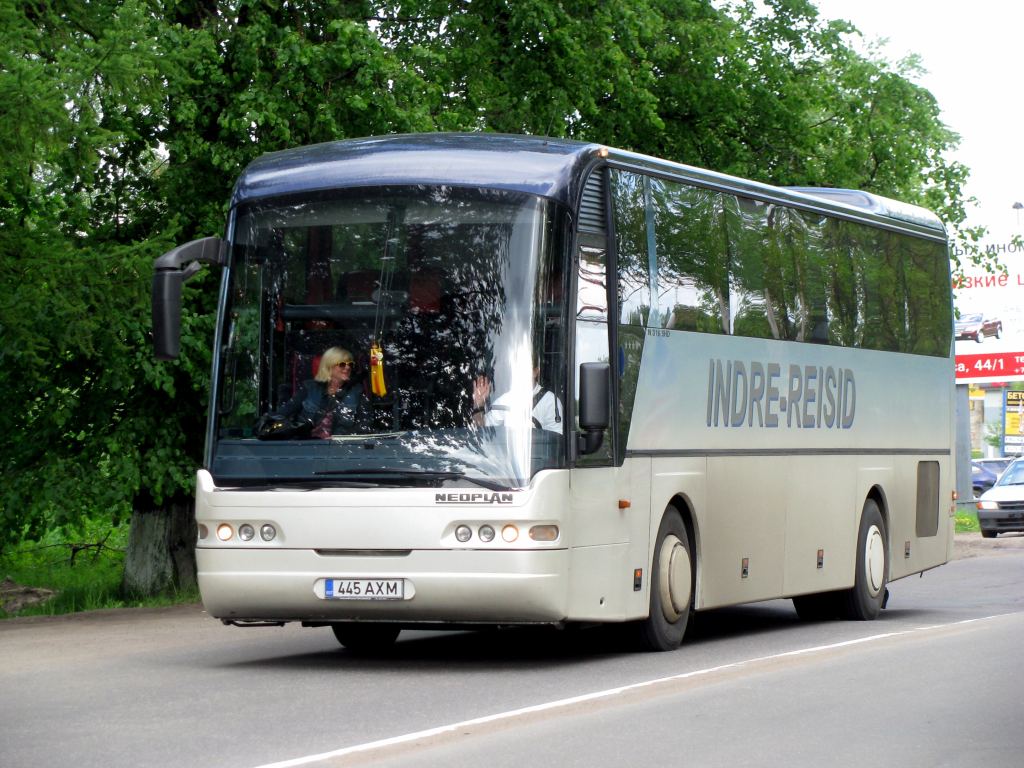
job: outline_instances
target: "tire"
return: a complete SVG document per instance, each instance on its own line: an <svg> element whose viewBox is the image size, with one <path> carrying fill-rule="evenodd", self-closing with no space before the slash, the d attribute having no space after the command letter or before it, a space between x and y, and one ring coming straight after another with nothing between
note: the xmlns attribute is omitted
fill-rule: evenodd
<svg viewBox="0 0 1024 768"><path fill-rule="evenodd" d="M380 653L391 647L396 640L400 632L400 627L391 624L375 623L336 623L331 625L332 630L338 642L347 649L355 653L364 654Z"/></svg>
<svg viewBox="0 0 1024 768"><path fill-rule="evenodd" d="M997 532L992 530L988 530L984 528L981 528L980 531L982 538L997 538Z"/></svg>
<svg viewBox="0 0 1024 768"><path fill-rule="evenodd" d="M662 519L657 536L650 576L649 616L636 624L638 645L644 650L655 651L669 651L678 648L682 641L692 612L694 575L692 552L685 527L677 510L669 507Z"/></svg>
<svg viewBox="0 0 1024 768"><path fill-rule="evenodd" d="M871 620L877 617L885 601L887 583L889 571L889 556L885 524L876 502L870 498L864 504L858 535L855 577L854 587L842 593L841 611L842 617L851 620Z"/></svg>

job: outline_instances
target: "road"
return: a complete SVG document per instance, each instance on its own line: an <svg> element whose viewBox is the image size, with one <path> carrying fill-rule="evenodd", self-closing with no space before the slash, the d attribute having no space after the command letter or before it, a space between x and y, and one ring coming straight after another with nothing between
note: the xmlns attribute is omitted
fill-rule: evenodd
<svg viewBox="0 0 1024 768"><path fill-rule="evenodd" d="M328 629L223 627L195 606L136 611L116 611L0 622L0 766L29 766L223 766L245 768L292 765L455 766L628 766L632 765L777 766L1013 766L1024 764L1024 674L1020 666L1024 613L1024 542L1001 536L999 550L972 538L962 557L935 571L891 584L890 606L876 622L801 623L787 600L701 613L681 650L665 654L624 653L615 633L602 630L457 633L407 632L387 658L358 658L339 648Z"/></svg>

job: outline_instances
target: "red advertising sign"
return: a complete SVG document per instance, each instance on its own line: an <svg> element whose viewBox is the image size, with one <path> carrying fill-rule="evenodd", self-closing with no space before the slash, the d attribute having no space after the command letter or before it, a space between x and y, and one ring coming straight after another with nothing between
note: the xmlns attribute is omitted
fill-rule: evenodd
<svg viewBox="0 0 1024 768"><path fill-rule="evenodd" d="M965 354L956 354L956 380L976 380L980 378L1002 381L1007 381L1015 379L1024 379L1024 353L994 352L987 353Z"/></svg>

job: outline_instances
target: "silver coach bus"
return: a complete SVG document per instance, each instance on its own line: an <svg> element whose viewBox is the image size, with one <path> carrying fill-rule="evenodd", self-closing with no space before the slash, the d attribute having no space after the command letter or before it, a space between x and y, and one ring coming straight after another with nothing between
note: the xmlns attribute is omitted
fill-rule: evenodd
<svg viewBox="0 0 1024 768"><path fill-rule="evenodd" d="M269 154L254 161L236 182L225 237L194 241L165 254L155 264L153 312L157 357L178 355L182 283L206 262L223 267L205 459L196 481L198 578L208 613L236 626L288 623L331 627L340 643L353 649L378 648L409 627L630 622L641 646L662 651L679 646L692 611L789 596L802 616L871 619L884 607L887 582L943 564L951 554L954 469L952 300L945 229L929 211L852 190L778 188L594 144L517 136L432 134L347 140Z"/></svg>

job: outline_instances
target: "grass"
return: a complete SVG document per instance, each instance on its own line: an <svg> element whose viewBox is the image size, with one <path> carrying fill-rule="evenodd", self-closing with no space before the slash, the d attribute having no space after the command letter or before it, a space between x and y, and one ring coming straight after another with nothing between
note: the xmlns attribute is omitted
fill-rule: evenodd
<svg viewBox="0 0 1024 768"><path fill-rule="evenodd" d="M9 578L22 587L35 587L54 591L55 595L46 601L27 606L18 611L9 613L0 608L0 619L16 616L54 615L101 609L129 607L152 607L194 602L199 599L198 590L191 590L142 599L124 595L121 586L128 526L111 527L109 523L105 525L87 525L75 535L53 530L39 542L27 542L0 555L0 579Z"/></svg>
<svg viewBox="0 0 1024 768"><path fill-rule="evenodd" d="M955 516L955 530L957 533L966 532L979 532L980 529L976 512L972 509L967 508L963 509L958 509Z"/></svg>

